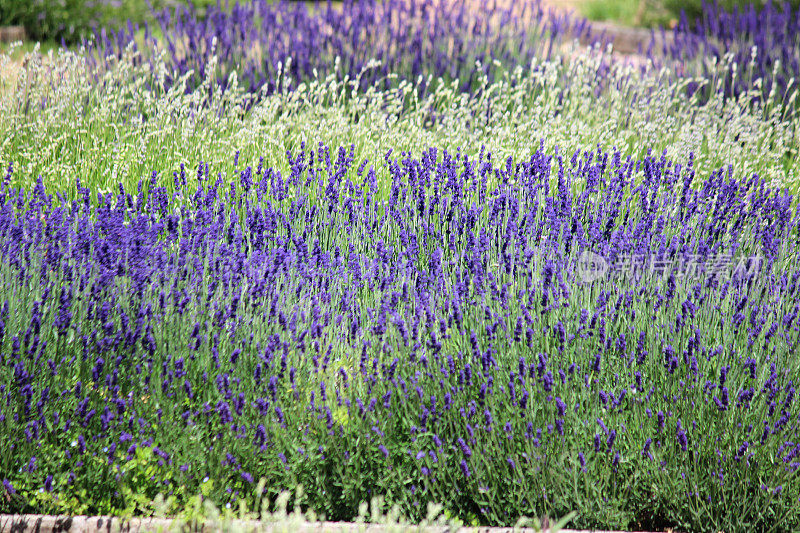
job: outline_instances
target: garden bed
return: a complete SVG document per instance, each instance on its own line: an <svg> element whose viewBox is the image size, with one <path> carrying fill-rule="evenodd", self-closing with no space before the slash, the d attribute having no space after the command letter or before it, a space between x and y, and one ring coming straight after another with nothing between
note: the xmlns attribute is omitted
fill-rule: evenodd
<svg viewBox="0 0 800 533"><path fill-rule="evenodd" d="M0 512L81 516L196 516L208 502L224 510L315 511L327 521L352 521L364 502L418 524L434 504L444 518L472 526L513 526L521 516L568 516L568 527L703 531L800 529L799 347L800 131L794 86L785 77L798 66L752 55L746 75L735 60L758 35L701 35L703 46L725 46L726 55L707 61L698 41L675 33L672 51L639 64L576 42L588 28L583 22L550 16L533 0L474 14L461 3L414 4L399 1L310 11L298 4L258 2L200 16L191 10L160 13L158 33L106 32L84 50L26 54L15 76L0 76L0 288ZM779 31L790 21L761 16L789 52L798 45ZM363 55L366 42L382 62ZM15 62L1 55L4 74Z"/></svg>

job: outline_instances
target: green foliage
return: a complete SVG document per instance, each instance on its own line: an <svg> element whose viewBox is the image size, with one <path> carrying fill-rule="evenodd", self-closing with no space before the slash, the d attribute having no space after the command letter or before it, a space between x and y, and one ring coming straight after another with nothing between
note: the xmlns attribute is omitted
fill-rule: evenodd
<svg viewBox="0 0 800 533"><path fill-rule="evenodd" d="M124 25L129 21L133 24L141 24L152 19L152 9L163 9L187 2L172 0L0 0L0 25L20 25L25 28L28 38L35 41L51 41L75 44L92 35L95 28L101 27L114 28ZM192 3L198 7L200 15L206 6L216 4L216 0L197 0Z"/></svg>
<svg viewBox="0 0 800 533"><path fill-rule="evenodd" d="M659 0L589 0L581 6L581 13L590 20L599 21L608 21L624 25L649 27L659 25L668 26L672 17L671 13L665 9Z"/></svg>
<svg viewBox="0 0 800 533"><path fill-rule="evenodd" d="M82 0L33 0L29 2L21 2L17 0L0 0L0 25L23 25L29 38L40 41L63 40L68 43L76 42L87 35L92 27L98 25L102 20L103 11L102 6Z"/></svg>

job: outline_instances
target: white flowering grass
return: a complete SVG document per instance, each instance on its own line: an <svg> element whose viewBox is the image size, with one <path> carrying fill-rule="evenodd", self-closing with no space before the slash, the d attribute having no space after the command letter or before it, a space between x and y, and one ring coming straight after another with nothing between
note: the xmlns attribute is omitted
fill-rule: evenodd
<svg viewBox="0 0 800 533"><path fill-rule="evenodd" d="M483 145L497 157L522 157L536 150L543 139L546 147L570 156L574 151L616 147L635 158L651 150L682 162L693 152L699 177L729 164L743 177L756 173L796 192L800 183L798 121L774 95L759 95L756 82L753 93L732 101L714 97L704 105L684 95L682 89L689 80L677 81L670 70L647 66L644 73L633 65L613 59L609 50L581 49L576 45L558 61L537 63L503 72L493 84L484 79L480 94L470 97L441 81L428 80L433 89L421 96L420 82L397 81L395 91L353 90L357 81L333 75L300 85L284 80L293 90L264 97L255 104L238 84L234 73L224 94L216 88L212 67L203 85L189 92L183 79L165 89L166 65L156 51L154 67L138 64L133 51L97 75L83 53L58 50L42 54L37 50L25 54L21 64L0 53L0 116L0 165L14 164L12 183L17 186L41 176L46 185L55 185L71 197L76 179L98 191L112 191L121 183L130 188L156 170L169 188L172 175L182 162L191 168L201 161L229 167L236 150L244 164L253 164L262 155L268 163L284 161L286 150L296 151L304 141L310 148L321 142L334 146L354 144L357 159L369 158L380 174L379 164L388 150L418 152L430 146L476 153ZM601 83L596 71L604 63L610 70Z"/></svg>

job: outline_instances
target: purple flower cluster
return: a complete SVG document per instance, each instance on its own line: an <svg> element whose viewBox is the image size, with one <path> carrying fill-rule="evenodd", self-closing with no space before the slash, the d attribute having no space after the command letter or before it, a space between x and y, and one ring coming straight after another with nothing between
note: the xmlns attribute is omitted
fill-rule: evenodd
<svg viewBox="0 0 800 533"><path fill-rule="evenodd" d="M125 508L122 486L136 486L146 495L199 490L207 475L214 479L219 504L247 497L262 476L270 493L301 483L312 507L334 518L349 518L369 495L389 493L408 516L421 516L426 502L441 502L464 518L473 513L486 523L510 523L543 508L570 509L600 493L625 517L652 501L651 486L668 491L674 522L763 525L762 505L772 505L787 530L798 525L796 510L799 414L796 392L800 272L796 263L800 215L790 195L769 188L757 175L742 180L726 168L697 180L691 158L685 166L651 154L640 160L601 150L566 155L539 149L525 159L497 161L491 153L428 149L419 155L387 153L380 162L356 161L354 149L320 146L291 154L281 168L236 160L233 166L176 170L168 181L155 172L134 191L94 192L78 183L75 198L47 191L40 181L31 189L0 188L0 447L5 493L42 488L55 494L86 490L94 508ZM580 256L589 251L609 259L636 252L660 259L733 253L764 257L762 270L656 278L580 280ZM756 504L743 509L722 504L745 490ZM601 525L608 515L587 511L583 525ZM782 488L779 495L750 486L762 479Z"/></svg>
<svg viewBox="0 0 800 533"><path fill-rule="evenodd" d="M204 78L215 54L219 59L217 81L224 88L231 72L236 71L240 81L253 92L291 89L301 82L332 74L353 80L360 76L362 85L389 84L388 76L392 73L415 83L419 76L457 80L465 92L478 86L477 61L481 61L483 69L491 78L495 59L509 66L529 64L533 57L550 57L562 42L590 34L586 22L545 8L539 0L488 3L479 7L471 0L453 0L420 2L403 0L346 0L340 4L329 3L310 6L305 2L255 0L226 8L211 5L202 16L191 6L182 6L156 13L159 38L168 52L168 84L192 70L196 83ZM130 25L127 29L101 31L95 36L96 56L101 61L112 54L121 56L138 29ZM148 27L145 52L156 42ZM292 87L285 86L287 75L295 81ZM379 66L368 67L371 60L379 60Z"/></svg>
<svg viewBox="0 0 800 533"><path fill-rule="evenodd" d="M708 2L704 0L701 17L696 20L687 20L685 12L674 32L675 37L672 42L663 42L663 52L667 57L683 61L700 61L701 73L711 79L715 79L720 75L710 62L710 58L716 57L720 65L727 53L738 66L738 72L735 77L730 70L724 74L722 90L728 95L736 96L751 89L754 81L761 78L764 95L774 91L780 101L800 76L800 9L793 10L788 3L767 1L765 5L759 8L753 2L729 11L716 2ZM689 88L693 93L697 88L697 84L693 81ZM756 55L752 54L756 46Z"/></svg>

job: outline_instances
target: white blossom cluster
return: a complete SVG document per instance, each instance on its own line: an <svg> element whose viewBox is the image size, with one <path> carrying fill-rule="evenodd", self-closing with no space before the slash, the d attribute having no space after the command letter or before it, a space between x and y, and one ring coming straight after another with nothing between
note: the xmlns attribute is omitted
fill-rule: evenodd
<svg viewBox="0 0 800 533"><path fill-rule="evenodd" d="M554 61L543 61L505 71L493 64L500 74L493 83L483 75L481 89L471 96L440 80L395 80L393 90L356 89L360 82L335 73L301 85L284 76L285 92L257 98L246 93L232 73L226 91L219 91L212 64L202 86L187 91L186 77L170 85L163 54L143 60L131 52L102 69L94 68L85 53L69 51L40 53L38 49L12 60L13 49L0 55L0 165L13 164L15 178L29 180L41 176L45 183L72 184L77 179L104 192L114 190L120 182L129 187L155 172L168 177L182 163L192 167L201 161L229 165L236 150L248 164L263 156L266 161L282 161L287 150L297 150L301 144L355 145L356 158L379 162L390 148L417 152L428 147L456 149L472 154L483 146L499 157L521 157L538 149L541 142L567 156L578 150L615 147L634 157L666 151L668 158L681 162L693 153L698 177L730 164L742 178L756 173L773 183L796 189L800 176L798 120L792 113L795 103L776 101L774 94L761 95L757 79L751 93L736 100L713 97L703 104L683 91L690 81L714 85L715 80L692 80L677 76L673 69L621 60L609 50L581 48L576 42ZM720 70L738 68L722 60Z"/></svg>

